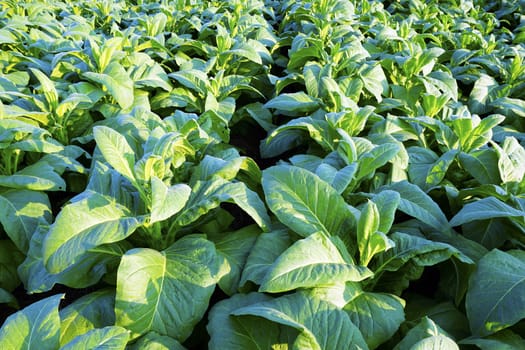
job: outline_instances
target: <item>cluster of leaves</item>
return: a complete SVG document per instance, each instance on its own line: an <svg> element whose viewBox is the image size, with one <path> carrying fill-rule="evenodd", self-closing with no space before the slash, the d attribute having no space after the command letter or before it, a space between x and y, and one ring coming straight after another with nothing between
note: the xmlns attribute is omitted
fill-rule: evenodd
<svg viewBox="0 0 525 350"><path fill-rule="evenodd" d="M60 348L171 349L197 348L224 349L491 349L524 347L525 317L525 144L525 29L523 1L360 1L338 0L282 1L36 1L0 3L0 227L0 301L13 311L0 328L0 348L56 349ZM22 293L44 296L26 307Z"/></svg>

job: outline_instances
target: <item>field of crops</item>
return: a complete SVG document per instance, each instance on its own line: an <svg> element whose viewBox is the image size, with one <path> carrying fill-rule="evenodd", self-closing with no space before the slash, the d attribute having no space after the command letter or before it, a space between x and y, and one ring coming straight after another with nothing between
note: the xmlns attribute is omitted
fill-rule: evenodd
<svg viewBox="0 0 525 350"><path fill-rule="evenodd" d="M430 0L364 1L337 0L283 1L259 0L209 1L203 0L117 1L1 0L0 11L0 349L319 349L447 350L460 349L525 349L525 1Z"/></svg>

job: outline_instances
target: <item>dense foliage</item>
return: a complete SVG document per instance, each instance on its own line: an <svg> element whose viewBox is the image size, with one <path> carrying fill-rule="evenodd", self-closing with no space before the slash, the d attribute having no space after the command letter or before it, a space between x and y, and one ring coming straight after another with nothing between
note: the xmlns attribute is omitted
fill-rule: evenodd
<svg viewBox="0 0 525 350"><path fill-rule="evenodd" d="M193 0L7 1L0 1L0 299L5 314L0 332L0 349L180 349L189 348L232 349L525 349L525 2L516 0L384 1L317 0L291 1L252 0L218 1Z"/></svg>

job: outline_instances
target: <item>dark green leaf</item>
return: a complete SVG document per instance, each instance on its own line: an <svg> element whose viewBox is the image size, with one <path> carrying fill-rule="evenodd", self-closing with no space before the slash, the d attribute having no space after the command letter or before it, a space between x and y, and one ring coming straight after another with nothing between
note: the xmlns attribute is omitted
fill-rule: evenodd
<svg viewBox="0 0 525 350"><path fill-rule="evenodd" d="M244 267L239 285L242 287L249 281L253 282L259 285L263 283L262 282L269 269L280 255L291 245L291 240L286 229L282 229L263 233L259 235L250 252Z"/></svg>
<svg viewBox="0 0 525 350"><path fill-rule="evenodd" d="M469 289L466 296L466 309L473 335L485 336L511 326L525 317L525 253L517 250L506 252L495 249L484 256L478 263L477 269L472 275L469 282Z"/></svg>
<svg viewBox="0 0 525 350"><path fill-rule="evenodd" d="M399 232L394 232L389 237L394 241L395 245L393 248L377 256L376 266L373 270L377 272L381 270L392 271L396 271L410 260L420 266L432 266L450 258L453 256L465 263L474 263L470 259L454 247L448 244L439 242L434 242L421 237L411 235Z"/></svg>
<svg viewBox="0 0 525 350"><path fill-rule="evenodd" d="M469 153L459 152L458 157L459 161L463 169L464 169L475 179L481 184L499 184L501 181L497 164L498 160L497 154L492 150L488 149L484 149Z"/></svg>
<svg viewBox="0 0 525 350"><path fill-rule="evenodd" d="M497 218L514 217L523 220L525 212L514 208L494 197L488 197L468 203L451 219L450 224L452 226L458 226L476 220L483 220Z"/></svg>
<svg viewBox="0 0 525 350"><path fill-rule="evenodd" d="M214 242L218 253L224 260L222 265L226 272L219 282L219 286L226 294L231 295L237 293L240 285L241 274L252 249L261 232L260 228L255 225L251 225L242 228L234 232L229 232L213 235L208 235L208 238Z"/></svg>
<svg viewBox="0 0 525 350"><path fill-rule="evenodd" d="M396 296L388 294L364 292L350 301L344 308L350 317L351 321L358 327L370 349L374 349L378 346L392 337L404 320L404 301Z"/></svg>
<svg viewBox="0 0 525 350"><path fill-rule="evenodd" d="M445 231L450 230L450 226L448 220L441 210L437 203L417 186L405 181L403 181L384 187L383 189L393 190L399 193L401 197L399 208L398 209L430 226L436 230L441 231Z"/></svg>
<svg viewBox="0 0 525 350"><path fill-rule="evenodd" d="M207 329L210 336L210 341L207 347L211 350L236 349L271 349L278 344L282 344L282 326L263 318L252 316L232 316L231 312L237 309L261 302L268 301L272 299L265 294L259 293L251 293L249 294L235 294L230 298L219 302L214 305L210 311Z"/></svg>

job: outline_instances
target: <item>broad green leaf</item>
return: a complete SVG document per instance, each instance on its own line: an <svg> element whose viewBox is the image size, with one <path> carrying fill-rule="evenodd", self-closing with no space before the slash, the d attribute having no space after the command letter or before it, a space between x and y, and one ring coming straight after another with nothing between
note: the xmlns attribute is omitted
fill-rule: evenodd
<svg viewBox="0 0 525 350"><path fill-rule="evenodd" d="M206 96L210 88L209 79L205 72L198 70L192 69L187 70L183 70L167 74L168 76L174 79L182 85L198 93L202 96Z"/></svg>
<svg viewBox="0 0 525 350"><path fill-rule="evenodd" d="M263 106L266 108L271 108L286 112L297 113L307 113L312 112L316 110L321 106L318 100L311 97L303 92L297 92L295 93L284 93L279 95L275 97L269 101Z"/></svg>
<svg viewBox="0 0 525 350"><path fill-rule="evenodd" d="M465 237L471 240L479 243L489 250L502 247L507 240L511 240L515 236L521 236L523 233L516 229L513 222L506 217L500 217L502 218L497 218L482 220L475 220L468 223L462 224L462 232Z"/></svg>
<svg viewBox="0 0 525 350"><path fill-rule="evenodd" d="M299 68L304 66L307 61L315 60L319 60L326 54L324 50L317 45L313 45L305 47L301 47L304 45L302 45L298 48L293 49L288 53L289 59L287 66L287 70L293 71Z"/></svg>
<svg viewBox="0 0 525 350"><path fill-rule="evenodd" d="M20 311L8 317L0 330L0 348L5 349L21 349L28 350L32 349L39 350L54 350L59 348L60 326L60 321L58 309L60 301L64 295L55 295L34 303Z"/></svg>
<svg viewBox="0 0 525 350"><path fill-rule="evenodd" d="M434 70L424 77L420 77L419 79L425 86L427 93L433 94L438 96L442 96L446 98L450 98L454 101L458 101L458 86L456 77L449 72L438 70Z"/></svg>
<svg viewBox="0 0 525 350"><path fill-rule="evenodd" d="M129 191L129 181L117 171L111 167L106 163L102 163L96 160L91 169L90 174L89 181L85 189L87 191L96 192L110 197L115 201L129 208L133 208L136 201L133 192Z"/></svg>
<svg viewBox="0 0 525 350"><path fill-rule="evenodd" d="M133 169L135 162L135 155L133 150L128 143L125 137L118 132L108 127L102 126L95 126L93 132L97 145L105 159L111 166L121 174L133 182L135 178L132 168Z"/></svg>
<svg viewBox="0 0 525 350"><path fill-rule="evenodd" d="M455 342L437 325L428 317L424 317L419 324L412 328L406 335L401 342L399 342L393 350L424 350L428 349L435 350L459 350L459 348Z"/></svg>
<svg viewBox="0 0 525 350"><path fill-rule="evenodd" d="M517 218L524 222L523 217L524 219L525 212L514 208L496 198L491 196L465 204L465 206L451 219L450 224L452 226L456 226L473 221L497 218Z"/></svg>
<svg viewBox="0 0 525 350"><path fill-rule="evenodd" d="M228 232L215 235L208 235L208 239L214 242L217 252L223 259L222 265L226 272L224 276L219 281L219 286L226 294L231 295L237 293L240 286L241 275L247 259L257 239L261 233L260 228L256 225L248 225L234 232Z"/></svg>
<svg viewBox="0 0 525 350"><path fill-rule="evenodd" d="M261 284L271 265L273 265L276 260L291 244L291 240L287 230L283 229L260 233L249 254L244 267L239 284L242 287L249 281L259 285Z"/></svg>
<svg viewBox="0 0 525 350"><path fill-rule="evenodd" d="M16 36L7 28L3 27L5 28L0 29L0 44L13 44L17 42L18 40Z"/></svg>
<svg viewBox="0 0 525 350"><path fill-rule="evenodd" d="M272 115L268 109L263 106L260 102L255 102L257 103L252 103L244 107L249 116L255 120L265 131L269 132L277 127L272 123Z"/></svg>
<svg viewBox="0 0 525 350"><path fill-rule="evenodd" d="M422 106L426 116L432 117L436 116L443 108L450 99L451 97L445 94L433 94L429 92L422 94ZM427 91L433 89L429 89L427 84ZM427 82L424 79L423 82Z"/></svg>
<svg viewBox="0 0 525 350"><path fill-rule="evenodd" d="M327 183L314 174L304 169L298 167L281 165L269 168L263 171L262 183L268 205L273 213L277 216L279 220L301 236L306 237L317 232L321 232L326 235L340 235L344 241L347 234L347 228L353 219L352 215L342 197Z"/></svg>
<svg viewBox="0 0 525 350"><path fill-rule="evenodd" d="M26 253L29 248L29 243L33 233L37 227L40 220L51 221L51 206L47 195L40 192L25 190L12 190L0 192L0 211L3 215L0 215L0 221L5 232L21 252Z"/></svg>
<svg viewBox="0 0 525 350"><path fill-rule="evenodd" d="M512 350L525 348L525 340L519 335L509 330L504 330L483 338L471 337L461 340L459 344L468 344L475 345L482 350L491 350L495 349L502 350Z"/></svg>
<svg viewBox="0 0 525 350"><path fill-rule="evenodd" d="M330 303L336 306L337 308L342 309L352 300L358 296L363 292L360 282L348 282L344 283L339 283L327 285L318 286L310 290L318 298L322 300Z"/></svg>
<svg viewBox="0 0 525 350"><path fill-rule="evenodd" d="M250 76L246 76L234 74L225 76L220 80L219 89L219 93L217 97L222 102L230 100L233 105L236 105L232 95L236 95L242 92L253 95L264 96L252 83L251 85L252 77ZM258 104L262 105L259 101L254 104ZM224 98L229 95L231 97Z"/></svg>
<svg viewBox="0 0 525 350"><path fill-rule="evenodd" d="M317 168L318 168L325 163L324 159L320 157L314 155L304 154L298 154L289 158L289 162L293 165L310 171L315 173ZM333 166L336 164L328 164Z"/></svg>
<svg viewBox="0 0 525 350"><path fill-rule="evenodd" d="M477 268L470 278L469 283L469 289L466 296L466 310L473 335L485 336L511 326L525 318L525 253L517 250L505 252L495 249L484 256L478 263Z"/></svg>
<svg viewBox="0 0 525 350"><path fill-rule="evenodd" d="M117 290L115 310L116 314L116 325L125 327L133 332L133 338L151 331L171 337L181 342L185 340L191 333L194 327L203 316L208 306L209 301L219 279L220 261L217 256L213 243L200 236L190 235L182 238L162 252L146 248L138 248L128 251L122 258L117 277Z"/></svg>
<svg viewBox="0 0 525 350"><path fill-rule="evenodd" d="M56 109L57 115L63 118L67 117L76 109L87 109L91 108L94 104L92 100L88 95L84 94L77 93L73 93L59 103Z"/></svg>
<svg viewBox="0 0 525 350"><path fill-rule="evenodd" d="M451 245L444 243L431 241L424 238L399 232L394 232L389 236L395 244L393 248L383 253L377 255L370 267L377 277L375 279L378 290L387 291L394 293L400 293L408 287L409 281L420 278L425 266L432 266L447 260L453 257L463 264L473 264L472 260L457 249ZM456 270L457 278L467 278Z"/></svg>
<svg viewBox="0 0 525 350"><path fill-rule="evenodd" d="M128 348L131 350L185 350L186 348L181 345L178 341L172 338L167 336L163 336L155 332L148 332L132 345Z"/></svg>
<svg viewBox="0 0 525 350"><path fill-rule="evenodd" d="M454 161L458 152L457 150L449 150L440 156L435 163L430 166L426 175L425 181L428 186L435 186L440 184L444 178L449 168Z"/></svg>
<svg viewBox="0 0 525 350"><path fill-rule="evenodd" d="M133 80L136 87L145 88L159 88L169 92L174 88L170 85L168 76L164 70L159 64L154 61L146 54L142 53L139 59L141 62L137 62L137 64L130 73L130 78Z"/></svg>
<svg viewBox="0 0 525 350"><path fill-rule="evenodd" d="M270 219L268 215L264 204L257 193L249 189L244 182L228 182L219 177L207 181L197 181L185 206L176 216L176 224L180 227L184 227L193 223L213 209L217 208L221 203L226 202L234 203L243 210L264 230L270 228Z"/></svg>
<svg viewBox="0 0 525 350"><path fill-rule="evenodd" d="M326 163L322 163L316 168L315 173L317 175L324 181L330 184L337 192L337 193L341 194L345 191L352 181L357 171L357 164L355 163L349 165L339 170L332 166Z"/></svg>
<svg viewBox="0 0 525 350"><path fill-rule="evenodd" d="M208 93L206 97L204 109L205 109L205 113L201 115L201 118L211 116L216 116L218 120L226 124L230 121L236 108L235 103L235 99L231 97L227 97L219 101L217 99L212 93Z"/></svg>
<svg viewBox="0 0 525 350"><path fill-rule="evenodd" d="M494 150L488 149L483 149L481 150L475 151L468 153L460 152L458 155L458 159L463 169L466 171L481 184L497 184L501 183L498 166L498 158Z"/></svg>
<svg viewBox="0 0 525 350"><path fill-rule="evenodd" d="M275 262L269 269L262 282L259 291L275 293L288 291L299 288L311 288L320 285L324 285L350 281L360 281L372 275L371 271L363 266L358 266L349 261L345 260L334 243L327 236L322 233L318 232L296 242L279 256Z"/></svg>
<svg viewBox="0 0 525 350"><path fill-rule="evenodd" d="M250 315L262 317L273 322L297 329L300 333L294 343L294 348L299 349L325 350L350 349L368 349L362 335L359 330L352 322L347 313L337 308L333 304L323 301L307 291L303 291L277 298L266 302L262 302L239 308L230 314L235 315Z"/></svg>
<svg viewBox="0 0 525 350"><path fill-rule="evenodd" d="M47 132L36 131L32 136L11 144L10 147L12 149L18 149L23 151L45 153L52 153L61 152L65 147L57 141L47 136Z"/></svg>
<svg viewBox="0 0 525 350"><path fill-rule="evenodd" d="M209 315L209 321L207 325L207 330L210 336L208 347L211 350L234 349L289 349L286 345L285 339L281 339L284 327L263 318L252 316L232 316L231 314L234 310L254 304L271 300L267 294L253 292L248 294L235 294L230 298L217 302L211 309ZM297 335L295 335L291 340L293 341Z"/></svg>
<svg viewBox="0 0 525 350"><path fill-rule="evenodd" d="M133 82L124 68L120 63L113 61L104 69L103 73L87 72L82 73L81 75L89 80L100 84L106 88L107 90L116 101L122 109L126 109L132 106L134 101L134 84Z"/></svg>
<svg viewBox="0 0 525 350"><path fill-rule="evenodd" d="M40 162L44 162L48 164L52 167L55 172L62 175L66 170L77 173L82 174L86 174L86 169L80 162L76 160L82 156L89 157L88 153L80 147L72 145L67 145L60 153L55 153L47 154L41 158Z"/></svg>
<svg viewBox="0 0 525 350"><path fill-rule="evenodd" d="M420 147L410 147L408 150L410 157L408 172L411 182L426 190L441 183L445 176L450 166L455 159L457 152L456 150L450 150L446 152L439 157L432 151L426 148Z"/></svg>
<svg viewBox="0 0 525 350"><path fill-rule="evenodd" d="M460 141L463 151L468 152L475 150L487 144L492 138L492 130L495 126L499 124L505 120L505 116L496 114L488 116L480 120L478 125L468 131L468 133L465 138L461 134ZM471 120L477 120L477 118L475 119L472 115Z"/></svg>
<svg viewBox="0 0 525 350"><path fill-rule="evenodd" d="M376 64L368 66L365 70L361 70L359 75L364 85L365 89L373 95L379 104L382 100L382 96L386 96L388 92L389 85L387 79L383 70L380 64Z"/></svg>
<svg viewBox="0 0 525 350"><path fill-rule="evenodd" d="M441 210L437 203L417 186L405 181L403 181L383 187L382 190L392 190L398 192L401 198L398 209L439 231L446 231L450 230L450 226L448 220Z"/></svg>
<svg viewBox="0 0 525 350"><path fill-rule="evenodd" d="M272 131L265 140L261 144L261 153L266 157L278 155L302 143L305 137L305 133L327 151L333 150L332 139L334 138L333 131L326 121L307 116L305 117L296 118ZM299 133L296 131L302 131Z"/></svg>
<svg viewBox="0 0 525 350"><path fill-rule="evenodd" d="M105 92L100 88L88 82L84 81L80 81L80 82L73 84L69 87L73 94L78 94L87 96L90 99L91 103L86 105L81 105L82 108L88 108L97 102L105 96ZM64 102L65 100L61 101Z"/></svg>
<svg viewBox="0 0 525 350"><path fill-rule="evenodd" d="M60 344L64 345L68 343L78 336L94 329L101 328L108 326L114 325L115 321L115 314L114 310L115 298L115 294L114 290L108 289L102 289L81 297L69 305L59 311L61 321L60 336Z"/></svg>
<svg viewBox="0 0 525 350"><path fill-rule="evenodd" d="M331 184L338 170L336 168L329 164L325 163L321 163L313 172L320 178L324 181L330 184Z"/></svg>
<svg viewBox="0 0 525 350"><path fill-rule="evenodd" d="M307 62L303 68L303 74L305 86L307 91L308 95L315 98L319 97L320 87L320 79L322 75L322 68L320 64L316 62Z"/></svg>
<svg viewBox="0 0 525 350"><path fill-rule="evenodd" d="M251 158L245 157L237 157L231 160L227 160L207 155L204 158L195 169L191 177L190 184L194 184L197 180L204 181L211 180L214 176L218 176L228 181L235 179L241 170L246 171L250 177L256 178L260 180L261 173L256 163Z"/></svg>
<svg viewBox="0 0 525 350"><path fill-rule="evenodd" d="M75 288L83 288L91 286L97 283L108 271L116 267L125 251L130 249L130 244L124 241L106 245L83 255L80 261L67 267L66 269L56 274L52 274L45 268L43 260L42 244L49 230L49 225L46 223L39 226L34 232L30 243L30 247L25 260L18 268L18 273L28 293L36 293L50 291L56 283Z"/></svg>
<svg viewBox="0 0 525 350"><path fill-rule="evenodd" d="M348 314L351 320L361 332L369 348L374 349L391 338L405 319L404 310L405 301L391 294L375 293L366 292L359 295L343 307Z"/></svg>
<svg viewBox="0 0 525 350"><path fill-rule="evenodd" d="M98 329L93 329L83 334L76 337L59 349L64 350L89 349L97 350L110 349L114 350L125 349L130 336L129 331L124 328L115 326L109 326Z"/></svg>
<svg viewBox="0 0 525 350"><path fill-rule="evenodd" d="M253 46L251 46L249 42L238 45L235 45L232 49L225 51L220 54L233 54L233 55L248 59L248 60L258 64L262 66L262 60L261 58Z"/></svg>
<svg viewBox="0 0 525 350"><path fill-rule="evenodd" d="M389 143L377 146L376 146L371 150L360 155L359 158L359 165L358 170L356 175L356 179L362 179L372 175L375 170L384 165L388 162L392 160L400 150L400 146L395 143Z"/></svg>
<svg viewBox="0 0 525 350"><path fill-rule="evenodd" d="M410 77L410 76L420 74L424 76L428 75L432 70L437 59L440 56L446 51L439 47L432 47L415 53L409 57L405 62L404 60L402 67L406 75Z"/></svg>
<svg viewBox="0 0 525 350"><path fill-rule="evenodd" d="M118 55L119 50L123 49L123 38L119 37L112 37L105 41L104 41L102 46L99 46L95 40L90 39L89 42L91 47L93 58L96 62L99 70L101 71L105 69Z"/></svg>
<svg viewBox="0 0 525 350"><path fill-rule="evenodd" d="M164 182L157 177L153 176L151 179L152 203L150 222L151 224L155 222L162 221L176 214L184 207L190 196L191 188L184 184L179 184L168 187Z"/></svg>
<svg viewBox="0 0 525 350"><path fill-rule="evenodd" d="M331 184L338 193L342 194L348 187L354 178L358 168L355 163L347 166L337 171L337 172L332 180Z"/></svg>
<svg viewBox="0 0 525 350"><path fill-rule="evenodd" d="M453 256L465 263L470 264L474 262L454 247L448 244L439 242L434 242L421 237L415 236L400 232L394 232L389 236L395 244L393 248L377 256L377 260L374 264L373 270L377 272L382 270L389 271L396 271L409 261L415 262L418 266L432 266L448 259Z"/></svg>
<svg viewBox="0 0 525 350"><path fill-rule="evenodd" d="M494 100L490 105L493 107L504 110L502 112L506 115L512 113L520 117L525 117L525 101L522 99L505 97L501 97Z"/></svg>
<svg viewBox="0 0 525 350"><path fill-rule="evenodd" d="M11 176L0 175L0 186L17 189L24 189L38 191L66 191L66 184L63 178L54 171L53 167L43 161L41 161L24 168Z"/></svg>
<svg viewBox="0 0 525 350"><path fill-rule="evenodd" d="M75 201L63 207L45 238L43 244L43 260L45 265L51 273L59 273L80 260L83 254L91 249L101 245L116 242L123 240L133 233L142 223L142 219L135 217L126 207L114 202L113 198L94 192L86 191Z"/></svg>

